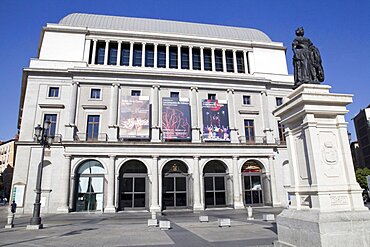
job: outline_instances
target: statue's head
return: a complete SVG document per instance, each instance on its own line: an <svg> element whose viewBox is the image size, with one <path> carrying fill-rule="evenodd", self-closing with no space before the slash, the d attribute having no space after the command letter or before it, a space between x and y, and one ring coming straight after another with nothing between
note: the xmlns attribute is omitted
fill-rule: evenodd
<svg viewBox="0 0 370 247"><path fill-rule="evenodd" d="M296 34L296 36L303 36L304 35L304 31L303 27L298 27L300 28L297 28L295 32Z"/></svg>

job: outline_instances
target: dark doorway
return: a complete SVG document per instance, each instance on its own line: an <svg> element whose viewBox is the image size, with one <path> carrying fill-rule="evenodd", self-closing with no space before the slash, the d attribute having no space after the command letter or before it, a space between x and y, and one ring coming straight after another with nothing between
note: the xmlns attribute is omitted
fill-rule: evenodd
<svg viewBox="0 0 370 247"><path fill-rule="evenodd" d="M262 171L262 170L259 164L255 161L247 161L243 166L242 168L243 182L244 202L246 205L259 206L264 205L263 194Z"/></svg>
<svg viewBox="0 0 370 247"><path fill-rule="evenodd" d="M203 170L204 176L205 201L205 207L219 207L226 206L227 202L226 193L226 177L227 177L225 165L219 161L211 161L206 164Z"/></svg>
<svg viewBox="0 0 370 247"><path fill-rule="evenodd" d="M183 162L179 161L171 161L164 166L162 173L163 174L162 179L162 205L163 209L174 208L185 208L189 206L188 199L188 189L189 185L188 174L188 168Z"/></svg>
<svg viewBox="0 0 370 247"><path fill-rule="evenodd" d="M148 198L147 193L148 189L147 174L147 169L145 165L141 162L136 160L132 160L125 163L120 171L119 180L119 186L120 190L119 195L119 210L144 209L148 207Z"/></svg>

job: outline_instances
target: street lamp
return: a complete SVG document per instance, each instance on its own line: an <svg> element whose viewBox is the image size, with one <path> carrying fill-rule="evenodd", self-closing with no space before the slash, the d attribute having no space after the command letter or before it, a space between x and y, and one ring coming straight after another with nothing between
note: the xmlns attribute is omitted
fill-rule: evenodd
<svg viewBox="0 0 370 247"><path fill-rule="evenodd" d="M41 205L40 201L41 197L41 188L42 176L44 159L45 147L49 148L52 143L53 143L54 137L49 135L49 131L51 123L51 121L50 120L46 120L41 128L41 124L38 124L35 128L35 139L42 147L41 161L38 167L36 185L36 195L33 212L33 215L30 221L30 225L26 227L29 229L40 229L44 227L41 223L41 219L40 215Z"/></svg>

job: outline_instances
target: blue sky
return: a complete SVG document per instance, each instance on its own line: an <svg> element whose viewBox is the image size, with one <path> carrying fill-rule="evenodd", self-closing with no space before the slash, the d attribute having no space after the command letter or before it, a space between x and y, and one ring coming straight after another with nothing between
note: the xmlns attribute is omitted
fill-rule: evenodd
<svg viewBox="0 0 370 247"><path fill-rule="evenodd" d="M0 77L0 103L1 107L0 120L0 140L6 140L12 138L17 132L17 124L22 68L27 67L30 59L36 57L42 27L49 23L57 23L61 18L70 13L76 12L161 19L256 28L268 34L273 41L283 42L287 48L287 62L290 74L292 70L292 58L291 43L295 36L294 31L298 26L304 26L306 35L320 49L325 73L325 83L332 86L331 92L354 94L353 103L348 106L349 112L346 117L352 137L355 138L355 132L351 118L355 116L361 108L365 108L370 102L370 0L347 1L343 0L313 0L309 1L269 0L196 0L138 0L134 1L128 0L94 0L67 0L63 1L49 0L20 1L14 0L0 0L0 66L1 70Z"/></svg>

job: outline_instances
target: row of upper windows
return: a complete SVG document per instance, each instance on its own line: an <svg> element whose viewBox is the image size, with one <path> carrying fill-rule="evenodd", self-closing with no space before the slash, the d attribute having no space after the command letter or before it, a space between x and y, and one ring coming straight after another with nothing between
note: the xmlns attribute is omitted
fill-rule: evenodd
<svg viewBox="0 0 370 247"><path fill-rule="evenodd" d="M90 91L90 99L101 99L101 89L97 88L91 88ZM52 97L51 98L55 97L59 98L59 87L49 87L48 97ZM243 104L246 105L250 105L252 104L250 95L243 95ZM275 100L276 106L280 106L283 102L283 98L281 97L276 97ZM131 90L131 96L141 96L141 91L139 90ZM173 98L179 98L179 92L175 92L171 91L170 93L170 97ZM216 99L216 94L209 93L207 98L212 100Z"/></svg>
<svg viewBox="0 0 370 247"><path fill-rule="evenodd" d="M232 50L225 50L225 52L221 49L214 49L214 55L210 48L206 48L194 47L195 48L185 47L169 46L168 48L164 45L158 45L155 53L155 48L154 44L144 44L134 43L131 48L130 43L125 43L98 41L93 41L97 44L90 46L89 64L100 64L130 66L134 66L155 67L155 54L156 56L156 68L167 68L185 69L202 70L202 61L204 70L209 71L221 71L228 72L249 73L247 55L242 51L236 51L235 54L236 64L234 64L234 55ZM130 53L132 53L132 61L130 65ZM190 64L190 55L192 59L192 64ZM213 55L214 57L214 66L212 61ZM120 59L117 57L120 51ZM143 52L145 53L143 61ZM202 59L202 52L203 54L203 62ZM109 57L105 58L106 54ZM106 49L109 51L106 53ZM119 45L121 46L119 50Z"/></svg>

